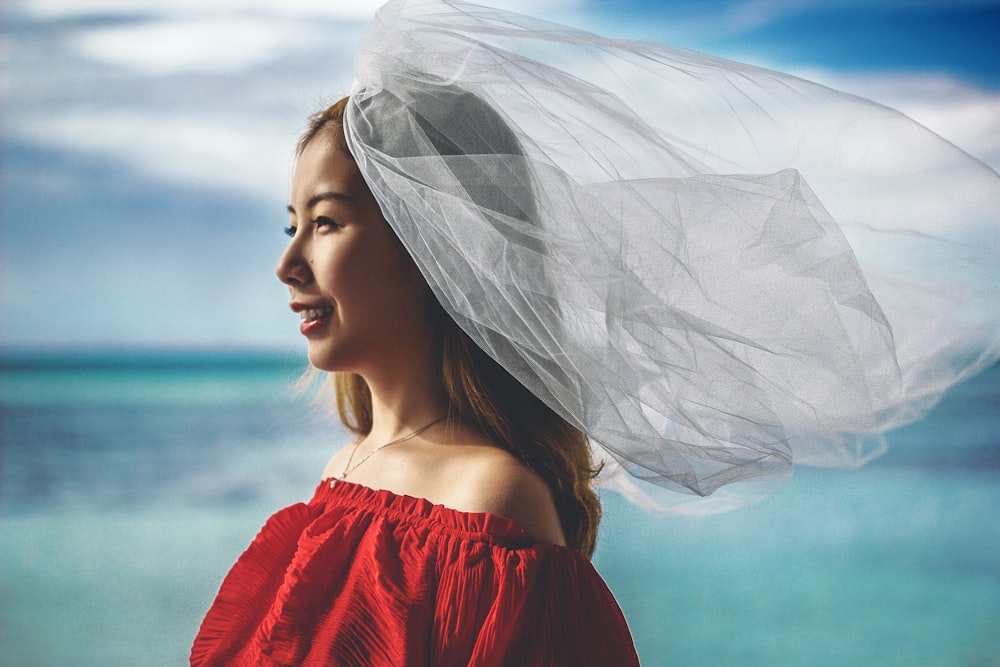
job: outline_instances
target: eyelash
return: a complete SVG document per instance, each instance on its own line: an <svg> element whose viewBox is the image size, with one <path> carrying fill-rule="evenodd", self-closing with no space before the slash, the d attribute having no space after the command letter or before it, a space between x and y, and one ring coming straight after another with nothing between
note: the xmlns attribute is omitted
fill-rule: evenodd
<svg viewBox="0 0 1000 667"><path fill-rule="evenodd" d="M320 216L311 222L318 227L330 226L337 227L341 227L335 221L330 218L324 216ZM285 235L289 237L294 237L298 228L289 226L284 228Z"/></svg>
<svg viewBox="0 0 1000 667"><path fill-rule="evenodd" d="M340 226L332 219L324 216L320 216L313 220L313 224L319 227L329 226L338 227Z"/></svg>

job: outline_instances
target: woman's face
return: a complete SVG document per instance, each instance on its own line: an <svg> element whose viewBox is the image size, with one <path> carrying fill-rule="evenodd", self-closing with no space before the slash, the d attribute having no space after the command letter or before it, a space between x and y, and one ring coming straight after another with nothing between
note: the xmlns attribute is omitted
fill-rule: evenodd
<svg viewBox="0 0 1000 667"><path fill-rule="evenodd" d="M292 309L301 315L300 331L307 338L310 363L322 370L367 374L375 364L396 364L429 336L432 328L428 322L429 289L380 212L379 206L360 175L351 156L328 135L323 132L306 145L297 162L291 189L289 236L291 240L276 269L277 277L289 287Z"/></svg>

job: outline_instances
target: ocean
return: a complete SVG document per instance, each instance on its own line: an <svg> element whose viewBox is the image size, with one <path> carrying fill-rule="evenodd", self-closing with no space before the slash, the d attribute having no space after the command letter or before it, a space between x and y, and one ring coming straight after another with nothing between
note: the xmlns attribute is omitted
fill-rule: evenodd
<svg viewBox="0 0 1000 667"><path fill-rule="evenodd" d="M143 352L2 355L0 370L0 664L16 667L182 665L200 621L229 567L273 510L309 498L328 457L348 439L329 414L292 390L305 362L300 357L267 353ZM792 480L758 504L723 515L696 518L650 515L609 492L595 564L623 607L644 665L973 666L1000 665L1000 390L1000 366L954 389L926 420L889 434L889 454L859 470L798 470Z"/></svg>

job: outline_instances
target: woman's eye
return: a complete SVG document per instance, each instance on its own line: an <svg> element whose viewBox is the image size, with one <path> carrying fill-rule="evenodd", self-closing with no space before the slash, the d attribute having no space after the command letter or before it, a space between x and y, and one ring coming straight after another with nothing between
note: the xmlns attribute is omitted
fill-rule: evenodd
<svg viewBox="0 0 1000 667"><path fill-rule="evenodd" d="M326 217L321 216L316 218L313 222L317 227L340 227L333 219Z"/></svg>
<svg viewBox="0 0 1000 667"><path fill-rule="evenodd" d="M288 237L294 237L296 232L296 228L294 227L288 226L290 227L285 227L283 231Z"/></svg>

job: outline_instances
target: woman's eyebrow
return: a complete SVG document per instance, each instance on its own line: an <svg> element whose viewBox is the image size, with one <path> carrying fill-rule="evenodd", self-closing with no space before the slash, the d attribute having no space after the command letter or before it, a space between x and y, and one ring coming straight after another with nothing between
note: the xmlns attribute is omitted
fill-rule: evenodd
<svg viewBox="0 0 1000 667"><path fill-rule="evenodd" d="M306 206L307 210L312 208L321 201L333 201L348 202L353 201L353 197L344 193L329 191L331 192L325 192L314 195L307 201ZM290 203L287 207L288 212L295 215L295 209Z"/></svg>

